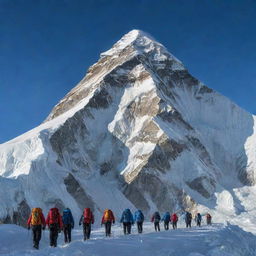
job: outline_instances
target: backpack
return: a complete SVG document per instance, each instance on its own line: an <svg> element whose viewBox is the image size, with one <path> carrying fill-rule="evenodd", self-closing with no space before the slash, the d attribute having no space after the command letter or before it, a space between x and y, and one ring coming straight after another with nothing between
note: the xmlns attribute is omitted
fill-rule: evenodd
<svg viewBox="0 0 256 256"><path fill-rule="evenodd" d="M161 219L160 214L157 212L155 212L154 216L154 220L155 222L159 222Z"/></svg>
<svg viewBox="0 0 256 256"><path fill-rule="evenodd" d="M172 220L173 222L177 222L178 221L178 217L177 214L174 213L172 216Z"/></svg>
<svg viewBox="0 0 256 256"><path fill-rule="evenodd" d="M84 219L84 223L90 223L92 220L92 214L90 208L85 208L83 214Z"/></svg>
<svg viewBox="0 0 256 256"><path fill-rule="evenodd" d="M63 216L62 217L63 224L71 224L72 222L71 211L69 209L65 209L63 212Z"/></svg>
<svg viewBox="0 0 256 256"><path fill-rule="evenodd" d="M41 225L42 223L41 217L42 209L40 208L33 208L31 214L31 225Z"/></svg>
<svg viewBox="0 0 256 256"><path fill-rule="evenodd" d="M123 222L131 222L131 213L129 209L126 209L123 213Z"/></svg>
<svg viewBox="0 0 256 256"><path fill-rule="evenodd" d="M111 210L107 209L104 211L104 220L107 221L111 221L112 219L112 217Z"/></svg>
<svg viewBox="0 0 256 256"><path fill-rule="evenodd" d="M59 212L57 208L53 208L51 209L50 210L49 217L51 225L52 224L58 224L59 222Z"/></svg>
<svg viewBox="0 0 256 256"><path fill-rule="evenodd" d="M191 221L192 219L192 214L188 212L186 214L186 219L187 221Z"/></svg>
<svg viewBox="0 0 256 256"><path fill-rule="evenodd" d="M136 216L136 221L141 222L145 219L144 218L143 214L141 210L138 210Z"/></svg>
<svg viewBox="0 0 256 256"><path fill-rule="evenodd" d="M170 213L168 212L166 212L163 218L164 221L166 222L170 220Z"/></svg>

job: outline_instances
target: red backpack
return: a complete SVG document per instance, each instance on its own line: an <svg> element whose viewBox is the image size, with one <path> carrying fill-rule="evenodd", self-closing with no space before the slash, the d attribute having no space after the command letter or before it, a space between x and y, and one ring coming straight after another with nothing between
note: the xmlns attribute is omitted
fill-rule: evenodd
<svg viewBox="0 0 256 256"><path fill-rule="evenodd" d="M52 224L58 224L59 222L59 212L57 208L52 208L51 210L50 208L49 217L49 223Z"/></svg>
<svg viewBox="0 0 256 256"><path fill-rule="evenodd" d="M84 221L83 219L84 223L89 223L87 224L92 223L93 223L93 216L91 211L90 208L85 208L83 213Z"/></svg>
<svg viewBox="0 0 256 256"><path fill-rule="evenodd" d="M172 216L171 220L174 222L177 222L178 221L178 217L177 214L174 213Z"/></svg>

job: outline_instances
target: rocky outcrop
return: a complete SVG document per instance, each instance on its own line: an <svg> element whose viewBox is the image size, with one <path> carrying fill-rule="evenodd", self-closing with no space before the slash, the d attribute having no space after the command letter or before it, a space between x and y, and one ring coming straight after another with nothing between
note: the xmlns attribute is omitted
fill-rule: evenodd
<svg viewBox="0 0 256 256"><path fill-rule="evenodd" d="M10 224L13 223L17 225L20 225L24 227L27 227L27 221L30 215L31 211L30 207L29 206L26 201L27 200L23 200L23 201L19 203L17 208L16 210L12 209L9 209L9 214L11 214L12 215L7 215L3 218L0 219L0 223L6 224Z"/></svg>
<svg viewBox="0 0 256 256"><path fill-rule="evenodd" d="M86 207L84 206L91 208L93 211L94 209L94 203L91 197L87 195L85 191L71 173L69 173L67 177L64 179L64 183L69 194L76 200L78 205L79 205L81 210L82 210Z"/></svg>

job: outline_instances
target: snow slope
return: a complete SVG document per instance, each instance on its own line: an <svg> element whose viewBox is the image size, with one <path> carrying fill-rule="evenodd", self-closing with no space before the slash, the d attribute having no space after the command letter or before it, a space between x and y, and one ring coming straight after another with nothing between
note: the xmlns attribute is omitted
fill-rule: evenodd
<svg viewBox="0 0 256 256"><path fill-rule="evenodd" d="M18 226L10 225L0 225L0 238L1 244L0 251L0 255L20 256L27 255L53 255L51 256L66 255L103 256L114 255L131 256L129 255L148 256L227 256L254 256L256 252L255 236L240 229L239 227L228 224L215 224L211 227L207 226L203 226L200 228L193 227L190 229L180 228L177 230L162 231L157 233L153 231L152 224L147 223L144 234L138 235L133 227L133 234L126 236L123 235L120 227L116 226L113 229L112 238L104 238L104 232L102 228L96 229L92 231L92 238L90 241L82 242L82 229L77 229L73 231L73 241L69 244L63 244L63 234L61 234L58 240L59 244L57 248L50 248L48 244L48 230L43 233L39 251L31 249L32 238L30 232Z"/></svg>

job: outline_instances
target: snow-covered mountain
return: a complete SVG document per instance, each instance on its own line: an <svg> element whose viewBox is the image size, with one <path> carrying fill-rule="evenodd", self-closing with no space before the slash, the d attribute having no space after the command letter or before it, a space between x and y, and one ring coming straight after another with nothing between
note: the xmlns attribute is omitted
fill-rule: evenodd
<svg viewBox="0 0 256 256"><path fill-rule="evenodd" d="M3 222L12 222L24 224L31 207L41 206L46 212L52 205L61 208L69 206L77 217L85 206L92 207L98 216L105 208L111 208L118 214L125 208L141 208L148 214L156 209L161 210L179 211L185 209L215 210L216 216L234 216L246 214L256 209L251 203L256 199L255 181L256 147L255 116L251 115L223 96L203 84L191 75L181 62L168 52L165 47L140 30L133 30L124 36L109 50L101 54L100 60L89 69L84 79L56 105L44 123L32 130L6 143L0 145L0 217Z"/></svg>

